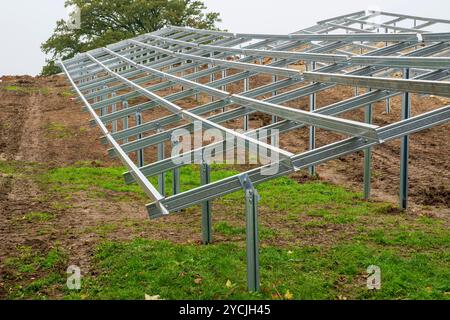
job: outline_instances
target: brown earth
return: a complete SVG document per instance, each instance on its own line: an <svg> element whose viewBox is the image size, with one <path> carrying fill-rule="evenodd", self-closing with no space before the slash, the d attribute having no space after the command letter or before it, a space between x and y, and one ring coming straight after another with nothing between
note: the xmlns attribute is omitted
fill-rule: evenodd
<svg viewBox="0 0 450 320"><path fill-rule="evenodd" d="M105 199L92 199L87 193L74 195L72 207L62 207L54 205L65 200L49 198L45 187L29 178L43 170L73 165L84 162L106 167L118 163L108 157L106 147L99 142L99 130L89 126L89 114L81 112L81 105L73 99L66 81L61 77L37 78L25 77L2 77L0 87L0 161L10 162L23 169L23 175L11 175L0 172L0 299L9 296L6 287L11 271L4 267L5 258L14 255L19 246L29 246L40 252L47 252L56 242L70 252L70 260L82 267L84 273L90 273L90 261L95 244L105 236L94 230L100 225L121 225L110 237L117 239L127 239L137 235L180 242L199 242L200 224L200 213L195 209L189 209L189 215L175 215L163 220L150 223L147 218L144 199L125 202L113 202L108 200L115 194L106 194ZM411 213L425 208L437 215L448 215L450 204L449 136L450 128L449 123L411 136L410 185ZM374 149L374 166L373 189L375 199L386 200L396 204L399 185L399 140ZM357 190L361 189L362 179L362 152L332 161L326 165L319 166L318 172L321 179ZM301 129L282 135L281 146L293 152L307 151L308 141L308 129ZM394 98L391 114L384 113L384 103L375 104L374 124L385 125L400 119L400 98ZM340 87L318 94L318 106L328 105L354 95L353 89ZM433 97L413 97L413 115L438 108L450 102ZM23 216L29 211L38 212L55 212L57 217L53 221L37 226L24 220ZM318 130L316 145L320 146L339 140L341 136ZM307 110L308 99L300 99L286 105ZM251 87L271 82L271 77L252 78ZM266 118L257 115L251 118L253 128L267 122ZM146 121L168 113L163 110L156 109L150 114L146 114ZM350 119L362 120L364 115L362 110L346 115ZM219 219L229 220L225 211L219 207L214 209ZM308 179L303 172L292 176L300 181ZM242 119L229 123L230 127L241 127ZM182 103L185 108L193 107L192 101L187 100ZM45 293L52 297L59 297L61 293L57 291ZM311 235L305 242L314 241L317 235ZM238 91L240 86L234 85L229 90ZM151 150L146 156L153 158ZM342 230L341 236L349 235ZM218 237L217 241L226 241Z"/></svg>

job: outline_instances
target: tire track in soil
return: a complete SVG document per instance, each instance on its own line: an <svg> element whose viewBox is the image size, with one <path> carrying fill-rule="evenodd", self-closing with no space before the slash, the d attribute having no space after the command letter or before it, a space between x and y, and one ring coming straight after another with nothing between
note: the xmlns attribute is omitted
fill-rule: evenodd
<svg viewBox="0 0 450 320"><path fill-rule="evenodd" d="M33 94L29 97L27 105L29 106L27 112L28 116L25 121L20 138L19 150L15 158L16 161L29 162L41 162L42 139L41 134L43 112L40 102L41 98L40 94Z"/></svg>
<svg viewBox="0 0 450 320"><path fill-rule="evenodd" d="M42 192L39 187L32 179L28 179L19 175L0 175L0 182L0 260L2 261L11 253L15 253L17 247L23 245L31 246L35 249L45 249L45 242L34 235L33 228L29 226L23 226L18 221L26 214L31 211L43 211L44 205L40 202L35 200ZM10 155L14 160L26 163L39 162L39 156L40 136L38 133L41 123L42 112L39 102L40 98L38 93L29 95L25 103L21 105L22 111L28 115L20 125L22 128L16 131L20 132L19 136L14 137L18 146L16 155Z"/></svg>

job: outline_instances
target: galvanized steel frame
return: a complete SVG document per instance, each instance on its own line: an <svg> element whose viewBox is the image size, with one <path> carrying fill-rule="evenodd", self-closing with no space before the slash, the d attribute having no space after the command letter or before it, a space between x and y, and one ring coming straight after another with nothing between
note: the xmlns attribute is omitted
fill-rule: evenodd
<svg viewBox="0 0 450 320"><path fill-rule="evenodd" d="M150 218L160 217L202 203L202 217L203 243L212 243L212 224L211 201L230 193L244 189L246 196L249 290L259 291L258 252L257 203L259 199L255 185L307 168L315 175L315 165L359 151L365 150L364 181L365 198L370 198L371 166L371 147L402 137L400 207L407 208L409 135L448 122L450 118L450 105L410 118L411 93L450 96L450 83L444 80L449 77L450 59L447 55L450 45L450 33L427 32L424 28L438 23L450 25L450 21L384 12L370 12L360 11L318 22L315 26L287 35L235 33L170 26L154 32L85 53L59 63L92 119L91 124L99 126L103 135L102 142L111 145L110 155L119 157L128 170L125 174L126 183L138 183L154 203L147 205ZM164 143L170 140L175 129L196 130L193 122L199 122L207 128L219 129L235 142L230 147L225 140L184 153L192 159L207 148L221 145L226 152L236 147L235 139L243 139L248 153L256 146L280 154L279 173L269 176L260 173L264 166L211 184L209 164L201 160L201 187L180 193L180 169L184 164L175 164L172 158L166 156ZM310 151L295 155L274 145L259 141L253 137L262 130L277 130L284 133L307 126L310 127ZM402 120L382 128L372 125L373 103L385 100L389 111L389 98L403 94ZM366 93L322 108L316 108L316 94L337 85L368 88ZM315 127L345 134L350 138L319 148L315 146ZM249 115L260 111L273 117L273 124L249 131ZM211 102L186 110L174 102L191 97L197 97L201 93L211 97ZM143 122L143 113L159 106L165 107L172 115L147 122ZM365 108L365 122L357 122L335 117L341 114L361 107ZM310 111L305 111L280 105L304 97L310 97ZM272 75L273 83L251 89L249 79L260 74ZM245 132L239 134L222 123L244 117ZM157 145L157 162L145 164L143 149ZM174 173L173 195L168 198L165 193L164 175L170 171ZM227 91L228 85L244 81L244 91L238 94ZM307 61L309 68L304 72L287 67L299 61ZM179 85L182 89L163 97L156 92ZM158 189L149 182L148 176L159 176ZM401 69L405 79L397 79L389 76ZM371 19L382 16L390 20L375 24ZM412 27L399 27L397 22L412 21ZM137 152L137 166L129 156L131 152ZM135 98L149 98L147 102L131 103ZM129 116L135 116L135 127L129 127ZM203 84L198 82L207 76L210 82ZM118 120L123 120L122 130L118 131ZM262 58L272 59L270 63L264 64ZM190 122L173 127L182 120ZM221 79L216 79L216 73L221 73ZM155 134L144 136L153 130Z"/></svg>

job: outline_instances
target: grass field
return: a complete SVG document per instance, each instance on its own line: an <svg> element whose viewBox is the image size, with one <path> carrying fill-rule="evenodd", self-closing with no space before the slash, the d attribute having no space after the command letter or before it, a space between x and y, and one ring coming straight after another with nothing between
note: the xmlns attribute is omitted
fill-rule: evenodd
<svg viewBox="0 0 450 320"><path fill-rule="evenodd" d="M92 272L82 277L82 291L70 291L64 288L69 257L68 249L56 241L48 252L37 253L26 246L18 247L16 254L2 262L11 271L10 280L30 280L8 288L9 298L46 299L55 291L64 299L143 299L145 295L159 296L163 299L450 299L450 234L444 219L422 215L412 215L398 211L391 204L361 201L361 194L319 181L311 181L301 184L290 178L281 178L257 187L262 198L260 205L261 267L261 293L251 294L246 291L245 226L242 192L232 194L214 202L214 234L219 240L212 245L202 246L197 243L161 240L156 237L135 235L125 242L108 238L122 228L137 228L158 225L162 220L140 222L100 223L88 231L101 235L102 240L95 244L92 254ZM48 169L30 164L26 169L10 163L0 163L0 170L5 174L31 177L57 199L51 212L30 212L22 218L28 223L50 225L58 216L59 206L67 208L75 205L73 197L81 192L94 199L108 198L112 202L145 201L145 196L137 185L126 186L123 182L123 168L95 167L86 163L64 168ZM371 265L380 266L382 273L382 289L378 291L367 290L367 268ZM186 167L182 173L182 189L186 190L197 186L200 179L198 167ZM224 167L213 167L213 181L238 173ZM180 214L186 215L199 214L197 207ZM167 226L176 233L182 225ZM167 175L167 185L171 184L171 176Z"/></svg>

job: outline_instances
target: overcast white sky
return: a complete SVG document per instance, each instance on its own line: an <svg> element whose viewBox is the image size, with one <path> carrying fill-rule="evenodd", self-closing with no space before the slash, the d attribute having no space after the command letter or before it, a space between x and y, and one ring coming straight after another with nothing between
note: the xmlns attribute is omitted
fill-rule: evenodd
<svg viewBox="0 0 450 320"><path fill-rule="evenodd" d="M223 22L220 27L236 32L281 33L289 33L313 25L317 21L342 14L376 7L386 11L439 18L450 19L450 0L444 0L305 0L204 0L210 10L220 12ZM40 72L41 68L44 63L45 57L40 50L40 44L51 35L57 20L67 15L64 6L64 0L0 0L0 75L7 75L28 74L35 75Z"/></svg>

